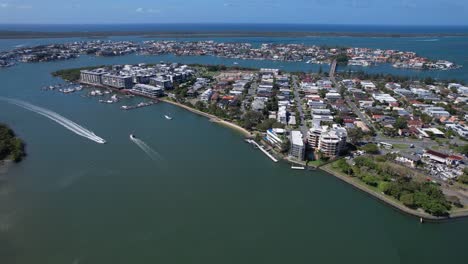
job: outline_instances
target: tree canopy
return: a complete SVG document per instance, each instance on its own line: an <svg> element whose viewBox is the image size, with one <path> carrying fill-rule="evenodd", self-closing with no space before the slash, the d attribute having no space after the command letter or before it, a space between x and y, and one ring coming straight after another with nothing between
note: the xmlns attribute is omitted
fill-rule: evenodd
<svg viewBox="0 0 468 264"><path fill-rule="evenodd" d="M24 148L24 144L21 139L17 138L12 130L7 126L3 124L0 124L0 160L11 159L17 162L21 161L25 154Z"/></svg>

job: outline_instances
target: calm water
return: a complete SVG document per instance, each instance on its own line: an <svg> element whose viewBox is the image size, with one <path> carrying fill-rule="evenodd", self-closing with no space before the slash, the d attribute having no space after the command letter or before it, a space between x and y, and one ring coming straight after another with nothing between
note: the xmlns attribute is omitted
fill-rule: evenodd
<svg viewBox="0 0 468 264"><path fill-rule="evenodd" d="M0 30L25 31L50 32L78 32L121 31L150 31L173 32L185 32L189 31L204 32L222 31L223 32L229 31L272 32L323 32L327 33L331 32L372 33L416 33L420 34L433 33L443 33L447 34L456 33L468 33L468 26L433 26L381 25L351 25L329 24L268 24L230 23L171 23L153 24L155 23L141 24L136 24L34 24L4 24L0 25Z"/></svg>
<svg viewBox="0 0 468 264"><path fill-rule="evenodd" d="M293 171L284 164L274 164L262 154L243 142L242 137L237 133L184 110L162 103L152 107L126 112L113 105L98 104L97 98L83 98L78 94L69 95L40 91L41 86L61 82L49 75L54 70L81 66L120 63L155 62L162 60L209 63L232 62L224 59L168 56L141 57L133 55L125 57L105 58L82 57L71 61L22 65L0 70L0 96L22 99L57 112L90 129L109 142L105 145L100 145L76 135L44 117L0 101L0 120L11 125L26 142L29 155L25 161L12 167L6 176L9 180L0 189L0 263L58 263L324 263L450 263L468 258L464 242L468 234L468 221L420 225L416 219L401 214L343 183L326 173ZM461 50L443 50L437 47L466 45L467 39L442 39L438 42L417 42L413 40L334 38L303 40L306 41L339 42L388 47L392 45L419 49L438 56L451 56L460 62L468 60ZM134 132L163 158L152 161L127 137ZM288 69L302 69L306 64L241 61L246 66L283 66ZM0 41L2 47L39 40ZM175 119L169 122L162 117L167 113ZM134 99L124 104L137 103L140 99ZM459 77L467 78L464 68ZM251 41L265 41L260 38Z"/></svg>
<svg viewBox="0 0 468 264"><path fill-rule="evenodd" d="M395 49L405 51L416 51L419 55L434 59L442 59L451 61L464 66L459 69L447 71L423 71L396 69L388 65L381 65L374 67L351 67L353 71L364 70L371 73L389 73L399 75L404 75L416 78L423 78L429 76L439 79L457 79L468 83L468 53L465 51L468 46L468 37L451 37L429 38L425 37L409 38L383 38L361 37L320 37L286 38L248 37L234 38L231 37L227 38L169 38L164 40L192 41L203 40L214 40L220 42L248 42L258 46L263 43L294 43L312 45L345 46L390 49ZM160 60L181 62L188 63L201 63L233 65L234 62L238 62L240 66L255 67L272 67L279 68L290 71L308 71L317 72L320 66L301 62L284 62L245 60L238 60L208 57L177 57L172 55L158 56L141 56L131 55L130 58L118 58L117 61L123 62L162 61ZM61 39L16 39L0 40L0 51L9 50L19 46L30 46L43 44L89 40L85 38L65 38ZM108 37L107 40L130 40L140 42L150 39L136 36L127 37ZM343 67L337 70L346 72L349 68ZM323 70L327 70L328 65L322 65ZM164 39L150 38L156 40L162 40Z"/></svg>

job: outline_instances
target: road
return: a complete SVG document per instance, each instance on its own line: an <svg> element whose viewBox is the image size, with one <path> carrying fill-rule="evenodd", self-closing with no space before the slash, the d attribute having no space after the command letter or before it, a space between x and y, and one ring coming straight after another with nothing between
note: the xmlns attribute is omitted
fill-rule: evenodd
<svg viewBox="0 0 468 264"><path fill-rule="evenodd" d="M357 116L370 128L374 129L375 132L376 130L372 122L367 115L363 114L358 108L348 95L345 98L346 102L354 113ZM336 81L335 76L336 69L337 65L337 61L335 59L331 64L329 75L330 80L333 82L334 86L338 89L338 88L345 89L341 84Z"/></svg>
<svg viewBox="0 0 468 264"><path fill-rule="evenodd" d="M306 139L307 137L308 128L306 124L305 116L302 102L299 94L299 90L300 88L298 84L297 76L292 76L293 87L293 91L296 104L297 108L298 111L300 116L295 118L298 119L299 117L299 120L295 120L298 122L300 119L300 130L303 134L303 138Z"/></svg>

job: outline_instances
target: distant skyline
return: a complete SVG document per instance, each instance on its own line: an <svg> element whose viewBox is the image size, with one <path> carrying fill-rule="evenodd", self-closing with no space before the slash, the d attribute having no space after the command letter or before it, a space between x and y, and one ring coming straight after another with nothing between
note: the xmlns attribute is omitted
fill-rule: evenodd
<svg viewBox="0 0 468 264"><path fill-rule="evenodd" d="M170 0L71 0L67 1L59 0L0 0L0 24L29 24L33 23L50 24L110 24L115 23L124 24L147 23L279 23L302 24L344 24L379 25L468 25L468 1L464 0L309 0L198 0L194 1Z"/></svg>

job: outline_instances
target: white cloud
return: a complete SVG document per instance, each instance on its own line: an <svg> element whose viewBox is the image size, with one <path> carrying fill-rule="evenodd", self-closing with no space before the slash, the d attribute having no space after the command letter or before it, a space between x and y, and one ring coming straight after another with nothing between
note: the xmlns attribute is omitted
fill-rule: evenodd
<svg viewBox="0 0 468 264"><path fill-rule="evenodd" d="M18 4L11 4L7 2L0 2L0 8L7 8L12 9L10 8L19 9L32 9L33 7L32 5L24 4L16 5Z"/></svg>
<svg viewBox="0 0 468 264"><path fill-rule="evenodd" d="M162 12L158 9L151 9L151 8L146 11L149 13L159 13Z"/></svg>
<svg viewBox="0 0 468 264"><path fill-rule="evenodd" d="M145 8L140 7L135 10L138 13L159 13L162 12L158 9L149 8L145 9Z"/></svg>

